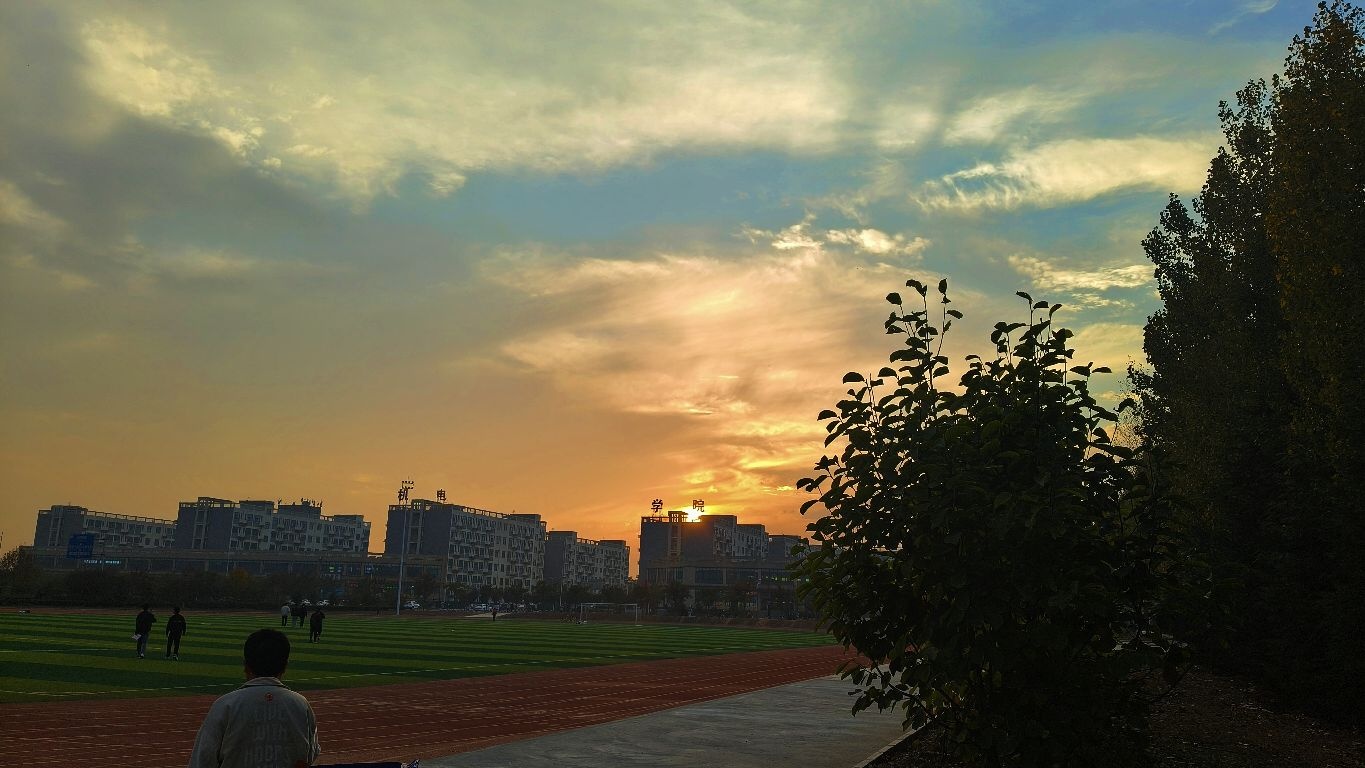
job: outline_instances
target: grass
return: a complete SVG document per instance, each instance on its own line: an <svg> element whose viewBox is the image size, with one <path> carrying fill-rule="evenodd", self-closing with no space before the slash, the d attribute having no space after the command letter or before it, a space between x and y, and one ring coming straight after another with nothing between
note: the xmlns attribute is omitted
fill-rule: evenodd
<svg viewBox="0 0 1365 768"><path fill-rule="evenodd" d="M286 681L297 690L358 687L399 682L428 681L546 669L591 666L634 661L823 645L831 642L825 634L723 627L594 623L585 625L516 619L408 618L334 615L327 617L321 643L309 644L307 627L291 627L287 630L293 645ZM242 682L241 645L248 633L262 627L280 628L277 616L187 614L188 634L183 638L178 661L165 660L164 629L168 613L158 615L145 660L135 657L132 611L126 616L72 613L0 614L0 703L220 694Z"/></svg>

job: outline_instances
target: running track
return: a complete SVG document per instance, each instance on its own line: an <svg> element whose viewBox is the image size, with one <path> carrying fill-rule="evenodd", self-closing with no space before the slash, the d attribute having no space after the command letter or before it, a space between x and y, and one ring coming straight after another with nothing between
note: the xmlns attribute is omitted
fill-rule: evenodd
<svg viewBox="0 0 1365 768"><path fill-rule="evenodd" d="M832 674L846 657L841 646L816 647L510 674L499 676L309 692L308 696L317 714L323 753L319 763L427 758L452 754ZM163 768L186 765L196 731L214 696L0 705L0 766L80 766L84 768Z"/></svg>

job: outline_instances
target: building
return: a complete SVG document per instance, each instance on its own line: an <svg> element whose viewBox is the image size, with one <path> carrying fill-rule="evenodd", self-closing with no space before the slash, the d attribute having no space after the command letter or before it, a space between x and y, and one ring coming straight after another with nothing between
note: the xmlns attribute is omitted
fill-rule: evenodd
<svg viewBox="0 0 1365 768"><path fill-rule="evenodd" d="M703 514L692 521L684 511L675 510L664 514L641 517L640 540L640 580L654 584L682 583L691 590L748 585L761 592L766 586L783 585L790 583L788 567L793 561L792 547L804 540L791 535L769 535L762 524L740 524L736 516Z"/></svg>
<svg viewBox="0 0 1365 768"><path fill-rule="evenodd" d="M192 572L206 572L225 575L242 572L255 578L286 574L318 576L323 594L345 595L358 580L369 578L391 584L397 580L400 566L399 559L364 553L301 553L252 550L187 550L174 548L118 547L98 548L94 559L69 559L65 545L58 547L39 545L25 548L43 569L68 570L92 568L116 572L133 572L159 574L182 574ZM425 577L439 579L444 567L444 559L417 557L408 559L402 565L405 583L411 584Z"/></svg>
<svg viewBox="0 0 1365 768"><path fill-rule="evenodd" d="M80 506L54 505L50 508L38 511L34 541L36 546L65 549L71 536L75 534L91 533L95 535L95 546L99 549L116 548L154 548L170 546L175 540L176 522L162 519L98 512Z"/></svg>
<svg viewBox="0 0 1365 768"><path fill-rule="evenodd" d="M583 586L597 592L607 587L624 587L629 577L630 550L624 540L595 540L579 538L575 531L551 531L546 535L544 561L544 582L569 586Z"/></svg>
<svg viewBox="0 0 1365 768"><path fill-rule="evenodd" d="M279 552L349 552L364 553L368 551L370 524L360 515L345 515L325 516L321 514L321 503L305 499L296 504L280 504L272 521L272 533L271 550Z"/></svg>
<svg viewBox="0 0 1365 768"><path fill-rule="evenodd" d="M195 501L180 502L174 547L184 550L288 552L299 553L342 553L365 554L368 550L370 524L360 515L323 516L321 503L305 499L295 504L280 504L267 500L249 500L235 501L210 497L200 497Z"/></svg>
<svg viewBox="0 0 1365 768"><path fill-rule="evenodd" d="M477 588L531 587L544 578L546 525L537 514L505 514L444 502L417 499L407 503L389 506L384 551L390 558L398 555L440 557L445 559L444 583L448 587L459 585Z"/></svg>

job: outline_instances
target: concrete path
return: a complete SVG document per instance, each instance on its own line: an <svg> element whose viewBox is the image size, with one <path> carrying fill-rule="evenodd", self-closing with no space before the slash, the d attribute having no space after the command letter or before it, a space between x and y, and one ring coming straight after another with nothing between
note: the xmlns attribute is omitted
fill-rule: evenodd
<svg viewBox="0 0 1365 768"><path fill-rule="evenodd" d="M901 713L868 711L850 716L849 683L834 677L825 677L530 739L451 756L420 760L423 768L477 768L551 766L558 768L598 768L602 766L634 766L758 768L798 764L804 768L852 768L901 735Z"/></svg>

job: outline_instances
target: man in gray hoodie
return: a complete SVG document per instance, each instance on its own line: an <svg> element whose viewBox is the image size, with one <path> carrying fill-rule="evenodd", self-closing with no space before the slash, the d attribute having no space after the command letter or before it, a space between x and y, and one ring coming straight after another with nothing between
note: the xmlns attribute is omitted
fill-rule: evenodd
<svg viewBox="0 0 1365 768"><path fill-rule="evenodd" d="M311 765L320 754L315 717L310 705L302 695L287 688L279 679L286 669L291 646L287 636L275 629L262 629L250 634L244 645L244 671L247 681L235 690L217 699L211 707L197 735L189 764L190 768L293 768L300 765Z"/></svg>

